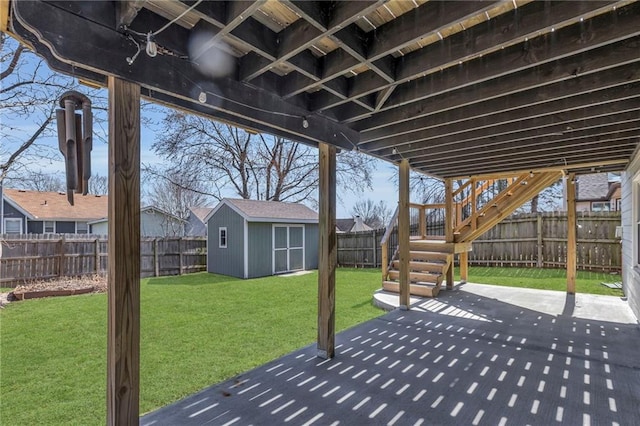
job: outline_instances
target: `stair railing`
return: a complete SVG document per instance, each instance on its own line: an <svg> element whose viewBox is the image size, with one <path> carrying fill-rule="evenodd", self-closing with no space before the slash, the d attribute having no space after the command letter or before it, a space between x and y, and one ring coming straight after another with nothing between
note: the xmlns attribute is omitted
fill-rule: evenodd
<svg viewBox="0 0 640 426"><path fill-rule="evenodd" d="M394 228L396 227L398 218L399 210L399 206L397 206L393 215L391 219L381 240L381 257L382 277L383 281L387 279L389 269L390 265L390 261L388 253L389 247L388 248L389 239ZM391 256L392 260L395 254ZM397 246L396 249L397 252Z"/></svg>

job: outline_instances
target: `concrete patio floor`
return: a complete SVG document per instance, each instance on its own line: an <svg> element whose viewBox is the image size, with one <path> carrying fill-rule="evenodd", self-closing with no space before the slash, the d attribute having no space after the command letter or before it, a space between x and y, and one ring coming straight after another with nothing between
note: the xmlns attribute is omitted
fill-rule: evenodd
<svg viewBox="0 0 640 426"><path fill-rule="evenodd" d="M317 358L314 344L141 417L141 425L273 425L277 424L356 425L526 425L632 425L640 422L640 328L625 302L616 297L579 295L574 298L560 292L465 284L444 292L435 299L417 301L410 311L393 311L336 335L336 358L324 361Z"/></svg>

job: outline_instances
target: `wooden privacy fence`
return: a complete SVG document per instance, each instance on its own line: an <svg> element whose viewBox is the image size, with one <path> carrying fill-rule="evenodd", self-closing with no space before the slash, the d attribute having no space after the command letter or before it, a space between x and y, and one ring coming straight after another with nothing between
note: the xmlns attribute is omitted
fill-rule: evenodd
<svg viewBox="0 0 640 426"><path fill-rule="evenodd" d="M548 213L526 214L515 215L504 220L473 242L473 250L468 257L470 265L497 266L565 268L567 251L567 212ZM579 269L588 270L617 271L621 269L621 249L620 238L616 237L616 228L621 225L620 212L578 212L577 217L577 261ZM381 267L381 259L380 240L385 232L380 230L338 234L338 264L345 266L370 267ZM395 247L392 240L397 239L397 230L390 234L390 246Z"/></svg>
<svg viewBox="0 0 640 426"><path fill-rule="evenodd" d="M107 247L107 240L105 236L78 235L74 234L60 235L44 234L46 235L0 235L2 250L0 257L0 286L13 287L28 281L106 273L108 264ZM206 238L183 237L181 238L141 238L141 277L169 275L178 275L206 270Z"/></svg>

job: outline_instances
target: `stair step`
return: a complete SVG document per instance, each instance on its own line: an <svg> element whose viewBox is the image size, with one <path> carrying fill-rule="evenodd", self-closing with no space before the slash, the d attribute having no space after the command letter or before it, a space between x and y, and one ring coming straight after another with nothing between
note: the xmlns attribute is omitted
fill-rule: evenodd
<svg viewBox="0 0 640 426"><path fill-rule="evenodd" d="M440 285L428 284L409 284L409 291L411 295L426 297L436 297L440 289ZM383 281L383 289L390 292L399 293L399 283L394 281Z"/></svg>
<svg viewBox="0 0 640 426"><path fill-rule="evenodd" d="M410 272L409 277L410 281L415 283L419 282L426 283L441 283L443 278L442 274L433 274L421 272ZM400 272L396 270L390 270L388 273L389 278L393 280L398 280L399 278Z"/></svg>
<svg viewBox="0 0 640 426"><path fill-rule="evenodd" d="M409 261L409 267L411 271L422 272L428 272L433 273L442 274L447 263L441 262L433 262L413 261ZM394 269L399 270L400 261L395 259L392 263Z"/></svg>
<svg viewBox="0 0 640 426"><path fill-rule="evenodd" d="M453 243L448 243L439 241L413 240L410 243L410 251L420 251L442 253L453 254L455 247Z"/></svg>
<svg viewBox="0 0 640 426"><path fill-rule="evenodd" d="M410 259L415 260L421 260L430 262L434 263L439 262L447 262L447 257L448 259L449 254L440 252L434 252L420 251L410 250Z"/></svg>

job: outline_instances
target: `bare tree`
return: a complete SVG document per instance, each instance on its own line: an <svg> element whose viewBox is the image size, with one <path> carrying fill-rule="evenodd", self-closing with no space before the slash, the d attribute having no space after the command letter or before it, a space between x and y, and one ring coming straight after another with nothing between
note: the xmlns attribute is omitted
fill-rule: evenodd
<svg viewBox="0 0 640 426"><path fill-rule="evenodd" d="M208 119L171 110L164 118L159 138L154 143L153 148L157 154L171 162L170 175L177 173L191 176L192 180L204 183L203 188L197 189L219 200L231 192L240 198L296 202L304 201L315 206L318 177L318 157L316 149L280 138L253 134L226 124L217 123ZM337 167L338 181L342 187L354 191L370 187L372 162L370 158L350 152L341 152L338 157Z"/></svg>
<svg viewBox="0 0 640 426"><path fill-rule="evenodd" d="M145 197L148 204L184 220L188 218L190 212L190 208L208 206L211 202L211 197L205 194L202 190L202 184L192 179L189 175L173 171L165 171L146 168L144 175L144 180L148 183Z"/></svg>
<svg viewBox="0 0 640 426"><path fill-rule="evenodd" d="M93 174L89 180L89 184L88 193L96 195L106 195L108 192L108 176L102 176L99 174Z"/></svg>
<svg viewBox="0 0 640 426"><path fill-rule="evenodd" d="M66 91L78 88L78 83L72 78L51 71L44 61L5 33L0 33L0 60L2 67L0 74L0 108L2 112L2 120L0 120L0 132L3 136L0 146L0 184L10 175L18 177L32 168L33 164L58 161L62 158L55 145L45 142L46 138L55 135L54 117L59 97ZM93 104L105 105L104 96L98 96L99 91L82 89L93 98L103 99Z"/></svg>
<svg viewBox="0 0 640 426"><path fill-rule="evenodd" d="M44 192L62 192L66 191L66 186L64 180L64 175L59 173L47 173L40 170L29 170L27 169L22 172L18 178L15 178L10 176L5 179L4 183L8 187Z"/></svg>
<svg viewBox="0 0 640 426"><path fill-rule="evenodd" d="M385 201L380 201L377 203L370 199L363 199L357 201L350 210L350 214L353 216L360 216L366 224L375 229L386 227L393 213Z"/></svg>

